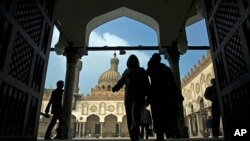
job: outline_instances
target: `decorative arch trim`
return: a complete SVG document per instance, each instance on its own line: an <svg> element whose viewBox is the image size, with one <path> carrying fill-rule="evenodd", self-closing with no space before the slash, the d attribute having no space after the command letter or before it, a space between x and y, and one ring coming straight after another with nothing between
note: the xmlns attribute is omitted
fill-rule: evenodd
<svg viewBox="0 0 250 141"><path fill-rule="evenodd" d="M117 119L119 118L115 115L113 114L109 114L105 116L104 119L104 121L107 117L112 116L113 116Z"/></svg>
<svg viewBox="0 0 250 141"><path fill-rule="evenodd" d="M146 25L147 25L153 29L156 33L157 34L158 44L160 43L160 34L159 25L157 21L151 17L147 15L141 13L133 10L126 7L121 7L119 8L101 15L94 18L88 22L86 28L85 45L88 45L89 39L90 34L92 30L93 30L97 27L105 23L117 18L125 16L143 23Z"/></svg>
<svg viewBox="0 0 250 141"><path fill-rule="evenodd" d="M89 121L87 120L93 116L97 117L99 121L100 119L100 117L99 116L95 114L90 114L92 115L87 116L86 121Z"/></svg>

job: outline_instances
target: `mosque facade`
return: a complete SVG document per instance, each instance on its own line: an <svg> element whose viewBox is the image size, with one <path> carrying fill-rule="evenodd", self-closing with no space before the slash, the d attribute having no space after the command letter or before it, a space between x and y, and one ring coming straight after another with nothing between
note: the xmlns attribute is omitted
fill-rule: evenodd
<svg viewBox="0 0 250 141"><path fill-rule="evenodd" d="M183 101L184 110L185 122L189 132L189 137L207 137L209 136L209 132L206 126L206 123L209 116L211 116L211 101L205 99L204 95L205 91L208 86L211 86L210 80L215 77L213 65L211 55L209 50L206 55L203 55L201 59L196 63L184 77L182 80L182 93L184 97L184 103ZM222 126L222 119L220 125L220 129L221 133L223 131Z"/></svg>
<svg viewBox="0 0 250 141"><path fill-rule="evenodd" d="M71 134L73 138L107 137L128 137L127 123L124 102L124 88L117 92L113 93L111 89L121 77L120 73L118 71L118 67L119 61L115 53L114 56L110 61L111 65L110 69L101 74L99 78L98 83L94 88L91 88L91 94L87 96L78 94L78 87L73 88L75 92L74 95L71 122ZM183 103L184 109L185 123L188 128L189 133L189 137L207 137L209 133L206 127L206 122L211 113L211 102L204 98L205 88L211 85L210 80L215 77L210 52L203 56L185 76L182 80L182 93L184 97L184 101ZM51 119L41 117L40 120L38 136L42 138ZM41 111L44 112L53 89L45 89L43 99ZM76 78L79 78L79 73L81 70L81 63L78 63L77 68ZM221 132L222 130L222 123L221 125ZM77 84L78 80L74 83Z"/></svg>

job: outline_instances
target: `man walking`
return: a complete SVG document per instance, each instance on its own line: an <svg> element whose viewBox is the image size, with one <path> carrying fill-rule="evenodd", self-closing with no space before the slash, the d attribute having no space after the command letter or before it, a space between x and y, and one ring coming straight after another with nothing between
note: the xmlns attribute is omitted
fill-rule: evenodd
<svg viewBox="0 0 250 141"><path fill-rule="evenodd" d="M216 138L220 137L219 136L220 119L221 114L220 111L218 96L217 90L216 89L216 85L215 78L211 79L211 81L212 86L207 87L207 89L205 91L204 97L208 100L212 101L212 120L213 118L212 127L213 137Z"/></svg>
<svg viewBox="0 0 250 141"><path fill-rule="evenodd" d="M63 121L62 106L62 99L64 83L62 80L59 80L57 83L57 89L53 90L50 100L46 108L45 112L47 115L50 109L51 104L52 105L52 109L51 112L53 115L50 123L46 131L44 140L52 140L51 137L51 131L52 129L55 125L57 120L59 120L59 124L57 130L57 134L55 138L56 139L63 139L62 136L62 126L64 119Z"/></svg>

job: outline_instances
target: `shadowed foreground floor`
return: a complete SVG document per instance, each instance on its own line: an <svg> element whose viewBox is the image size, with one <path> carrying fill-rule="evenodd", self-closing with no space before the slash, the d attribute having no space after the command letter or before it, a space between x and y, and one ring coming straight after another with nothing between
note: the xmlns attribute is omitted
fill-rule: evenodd
<svg viewBox="0 0 250 141"><path fill-rule="evenodd" d="M65 141L96 141L94 140L99 141L130 141L130 139L128 138L103 138L99 139L95 138L84 138L82 139L78 139L62 140ZM181 139L165 139L165 141L222 141L225 139L223 138L214 139L210 138L185 138ZM139 141L155 141L155 138L151 138L153 139L145 139ZM39 139L36 141L44 141L43 139ZM59 141L61 140L56 140Z"/></svg>

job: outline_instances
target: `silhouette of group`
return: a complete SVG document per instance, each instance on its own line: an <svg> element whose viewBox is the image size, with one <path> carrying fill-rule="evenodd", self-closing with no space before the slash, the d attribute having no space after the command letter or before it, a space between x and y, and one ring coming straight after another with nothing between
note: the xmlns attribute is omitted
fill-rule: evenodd
<svg viewBox="0 0 250 141"><path fill-rule="evenodd" d="M159 54L155 52L152 56L148 63L148 67L147 71L151 81L151 91L148 97L148 100L151 105L151 107L153 122L154 132L156 133L157 141L163 141L164 139L164 134L165 134L167 138L178 138L179 136L178 126L179 108L179 103L184 100L178 88L171 70L169 67L164 64L160 62L161 58Z"/></svg>
<svg viewBox="0 0 250 141"><path fill-rule="evenodd" d="M183 101L183 98L177 86L171 70L168 66L160 62L161 58L159 54L155 52L152 56L148 63L148 67L147 70L140 66L137 56L133 54L128 57L127 64L127 69L123 72L122 76L114 86L112 89L113 92L118 92L125 84L125 89L124 102L127 120L127 125L131 141L137 141L144 138L144 128L146 128L146 138L147 140L150 134L150 127L152 123L153 127L153 130L156 134L156 141L164 141L164 134L168 138L178 138L179 136L178 126L179 108L179 103ZM64 83L63 81L57 81L57 89L53 90L51 98L45 110L45 114L48 114L51 104L52 108L51 112L53 115L52 119L47 129L45 136L45 140L51 140L51 130L55 125L57 120L59 120L59 125L57 129L57 136L54 138L62 139L62 126L64 121L62 111L62 98ZM145 108L150 104L152 118L151 120L151 116L150 111ZM140 125L141 127L141 133L140 130Z"/></svg>
<svg viewBox="0 0 250 141"><path fill-rule="evenodd" d="M144 68L140 67L138 58L134 54L129 56L127 63L127 68L122 75L121 79L117 83L112 89L113 92L117 91L125 85L125 107L128 125L129 134L132 141L138 141L140 136L140 132L139 128L142 115L141 116L142 111L145 107L145 103L146 105L150 104L151 108L153 124L153 129L156 134L156 141L164 141L164 133L167 138L178 138L179 136L178 126L179 108L179 103L184 100L177 86L171 70L169 67L160 62L161 58L159 54L155 52L152 56L148 63L148 67L146 72ZM146 134L146 139L148 136Z"/></svg>

